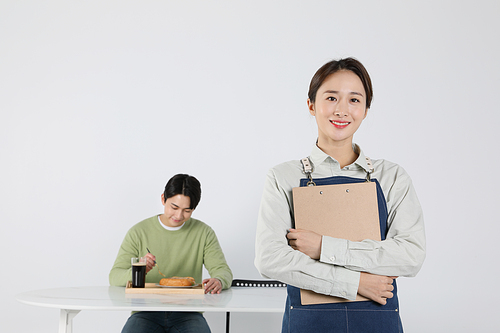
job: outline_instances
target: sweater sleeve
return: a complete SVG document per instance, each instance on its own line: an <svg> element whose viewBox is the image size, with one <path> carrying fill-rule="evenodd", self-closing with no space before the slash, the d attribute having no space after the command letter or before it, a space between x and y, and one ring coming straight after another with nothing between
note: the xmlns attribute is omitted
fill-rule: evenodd
<svg viewBox="0 0 500 333"><path fill-rule="evenodd" d="M232 272L227 263L221 247L219 243L216 234L210 227L208 233L204 250L204 264L207 270L212 278L216 278L220 280L222 284L222 289L227 289L231 286L232 282L233 276Z"/></svg>
<svg viewBox="0 0 500 333"><path fill-rule="evenodd" d="M131 262L131 258L135 257L139 257L139 241L137 236L133 229L130 229L127 233L121 245L117 256L113 266L109 274L109 282L111 286L126 286L127 282L131 280L132 274Z"/></svg>

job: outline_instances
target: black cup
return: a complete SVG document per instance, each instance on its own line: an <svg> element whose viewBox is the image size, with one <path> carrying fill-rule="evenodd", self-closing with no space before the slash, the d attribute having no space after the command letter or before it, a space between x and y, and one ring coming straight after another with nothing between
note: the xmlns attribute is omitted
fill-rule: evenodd
<svg viewBox="0 0 500 333"><path fill-rule="evenodd" d="M143 258L132 258L132 288L145 288L146 267L146 263Z"/></svg>

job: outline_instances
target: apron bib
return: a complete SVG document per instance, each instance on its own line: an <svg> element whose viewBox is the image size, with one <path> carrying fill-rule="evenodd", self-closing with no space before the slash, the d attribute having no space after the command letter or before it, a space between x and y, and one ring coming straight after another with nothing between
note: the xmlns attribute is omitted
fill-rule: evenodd
<svg viewBox="0 0 500 333"><path fill-rule="evenodd" d="M378 333L402 333L403 329L399 313L396 280L393 284L394 288L392 298L388 299L385 306L372 301L364 301L322 304L306 305L301 304L300 288L287 285L287 297L282 326L282 333L303 333L312 332L316 333L331 332L359 333L363 332ZM388 212L385 198L379 183L375 178L370 180L376 183L381 237L383 241L386 237ZM365 182L365 179L338 176L318 179L314 179L315 185L324 185L358 183ZM300 186L307 186L313 179L300 179Z"/></svg>

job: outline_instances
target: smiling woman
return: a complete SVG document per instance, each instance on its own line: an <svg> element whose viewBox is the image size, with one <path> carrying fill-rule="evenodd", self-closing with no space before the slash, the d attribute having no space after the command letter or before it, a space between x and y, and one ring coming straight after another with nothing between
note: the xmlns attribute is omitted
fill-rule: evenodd
<svg viewBox="0 0 500 333"><path fill-rule="evenodd" d="M363 65L355 59L347 58L327 63L318 70L311 81L307 104L310 114L316 118L318 129L318 138L310 155L302 165L300 160L286 162L272 168L268 173L262 198L257 227L255 264L262 275L288 284L288 295L285 308L282 332L347 332L402 332L403 328L399 313L396 278L400 276L416 276L425 258L425 235L421 208L411 181L404 169L389 161L369 159L352 139L367 114L372 98L371 80ZM381 240L366 239L361 241L352 241L319 234L311 230L295 229L292 188L305 185L314 179L317 184L325 185L374 182L376 190L368 200L377 199ZM353 301L357 299L357 294L365 297L365 301L318 304L303 304L300 289ZM328 204L318 209L328 210ZM361 206L367 202L356 202Z"/></svg>
<svg viewBox="0 0 500 333"><path fill-rule="evenodd" d="M309 99L308 105L311 115L315 116L318 127L318 146L328 153L333 149L343 146L351 147L354 133L356 132L367 114L365 91L361 81L357 75L350 71L346 70L341 70L327 77L316 93L317 98L314 102ZM352 148L347 151L351 152Z"/></svg>

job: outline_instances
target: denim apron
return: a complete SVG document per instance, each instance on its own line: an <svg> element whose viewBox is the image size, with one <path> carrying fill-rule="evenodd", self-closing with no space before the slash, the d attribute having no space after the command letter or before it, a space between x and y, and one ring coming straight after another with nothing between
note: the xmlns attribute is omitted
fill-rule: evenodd
<svg viewBox="0 0 500 333"><path fill-rule="evenodd" d="M362 332L379 333L399 333L403 332L399 311L396 281L392 282L394 287L392 298L388 299L386 305L382 305L373 301L346 302L325 304L301 305L300 288L288 285L286 303L282 326L282 333L303 333L312 332L316 333L333 332L358 333ZM380 228L382 241L386 238L388 213L385 198L379 183L375 178L370 180L376 183ZM315 185L325 185L355 183L365 182L365 179L338 176L318 179L314 179ZM309 179L300 179L300 186L307 186ZM370 179L368 174L367 179Z"/></svg>

